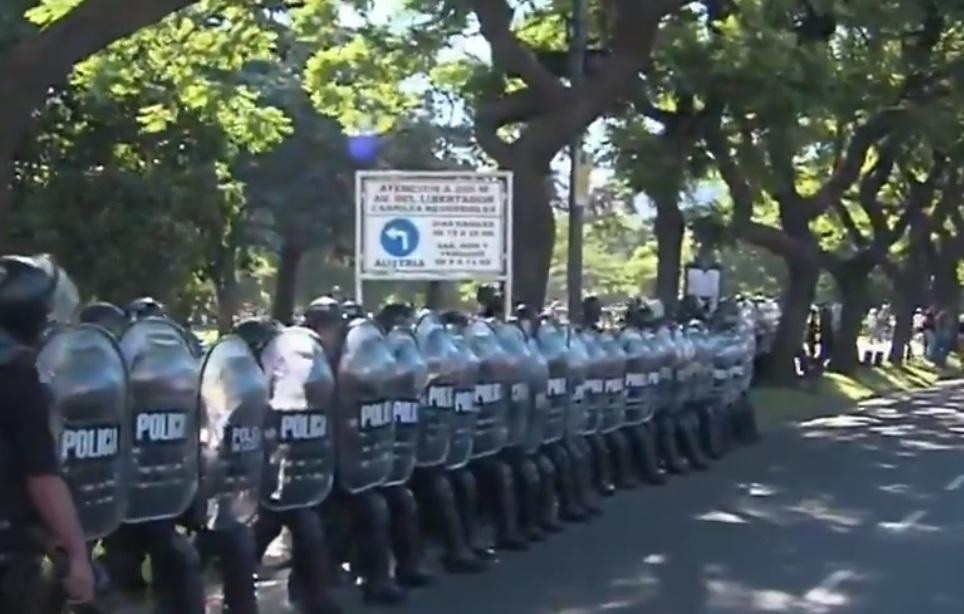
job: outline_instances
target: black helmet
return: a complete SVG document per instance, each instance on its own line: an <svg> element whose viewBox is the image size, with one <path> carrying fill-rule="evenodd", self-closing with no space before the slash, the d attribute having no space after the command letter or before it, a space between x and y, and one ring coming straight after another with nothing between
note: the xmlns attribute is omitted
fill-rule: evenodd
<svg viewBox="0 0 964 614"><path fill-rule="evenodd" d="M79 321L85 323L90 323L100 325L118 336L128 322L128 317L124 310L114 304L107 302L94 302L83 307L79 314Z"/></svg>
<svg viewBox="0 0 964 614"><path fill-rule="evenodd" d="M234 328L233 333L241 337L249 346L254 354L258 356L263 348L277 335L285 328L278 321L268 318L251 318L242 321Z"/></svg>
<svg viewBox="0 0 964 614"><path fill-rule="evenodd" d="M468 319L465 314L455 310L451 310L443 312L439 315L439 319L442 324L453 326L460 328L468 325Z"/></svg>
<svg viewBox="0 0 964 614"><path fill-rule="evenodd" d="M304 312L304 318L306 326L315 330L341 322L342 318L342 313L341 306L337 300L330 296L322 296L312 301Z"/></svg>
<svg viewBox="0 0 964 614"><path fill-rule="evenodd" d="M32 343L36 341L50 317L61 320L67 320L72 316L77 304L77 290L67 275L47 256L31 257L9 255L0 257L0 326L21 342Z"/></svg>
<svg viewBox="0 0 964 614"><path fill-rule="evenodd" d="M146 296L135 299L128 304L126 310L128 317L132 320L138 320L150 317L166 317L166 310L163 304L151 297Z"/></svg>
<svg viewBox="0 0 964 614"><path fill-rule="evenodd" d="M585 298L582 303L582 318L585 325L589 326L593 326L598 323L602 315L603 310L601 301L597 296L591 295Z"/></svg>
<svg viewBox="0 0 964 614"><path fill-rule="evenodd" d="M395 302L386 304L375 317L376 322L386 333L396 326L402 326L410 322L414 316L414 310L412 306L408 304Z"/></svg>
<svg viewBox="0 0 964 614"><path fill-rule="evenodd" d="M341 306L342 313L344 319L349 321L366 317L363 307L354 301L352 300L345 300Z"/></svg>

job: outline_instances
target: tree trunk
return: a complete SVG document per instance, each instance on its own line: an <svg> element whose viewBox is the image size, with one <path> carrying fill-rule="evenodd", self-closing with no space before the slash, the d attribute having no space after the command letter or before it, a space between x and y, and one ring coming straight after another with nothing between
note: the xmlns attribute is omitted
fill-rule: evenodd
<svg viewBox="0 0 964 614"><path fill-rule="evenodd" d="M272 318L286 325L291 325L293 318L297 290L298 272L305 250L294 242L286 240L282 246L279 255L279 265L277 273L275 293L272 309Z"/></svg>
<svg viewBox="0 0 964 614"><path fill-rule="evenodd" d="M808 315L814 298L820 269L815 262L795 254L784 258L788 273L787 281L782 302L782 314L764 376L770 381L779 385L794 385L797 380L794 360L802 346Z"/></svg>
<svg viewBox="0 0 964 614"><path fill-rule="evenodd" d="M658 248L658 259L656 295L663 303L669 313L674 313L680 292L681 262L681 252L685 229L683 216L679 209L676 195L671 197L667 195L656 200L657 214L654 225Z"/></svg>
<svg viewBox="0 0 964 614"><path fill-rule="evenodd" d="M217 320L218 332L223 335L229 333L234 326L234 319L238 311L238 285L236 269L233 259L229 259L229 263L225 265L225 270L220 271L221 277L215 284L217 304Z"/></svg>
<svg viewBox="0 0 964 614"><path fill-rule="evenodd" d="M555 223L546 184L547 169L536 166L518 165L514 170L513 203L513 299L517 302L524 302L537 312L541 310L544 304L555 234Z"/></svg>
<svg viewBox="0 0 964 614"><path fill-rule="evenodd" d="M869 302L868 272L864 266L848 266L844 263L843 270L834 275L839 299L842 305L840 326L835 336L835 346L832 353L830 366L833 371L845 374L853 374L859 366L859 356L858 341Z"/></svg>
<svg viewBox="0 0 964 614"><path fill-rule="evenodd" d="M440 281L428 281L426 289L426 306L430 309L437 311L443 309L445 305L445 295L446 295L444 282Z"/></svg>
<svg viewBox="0 0 964 614"><path fill-rule="evenodd" d="M894 305L895 325L892 335L889 361L895 365L903 364L907 349L913 337L913 328L914 304L913 297L906 295L897 288L895 283L895 290L893 296Z"/></svg>

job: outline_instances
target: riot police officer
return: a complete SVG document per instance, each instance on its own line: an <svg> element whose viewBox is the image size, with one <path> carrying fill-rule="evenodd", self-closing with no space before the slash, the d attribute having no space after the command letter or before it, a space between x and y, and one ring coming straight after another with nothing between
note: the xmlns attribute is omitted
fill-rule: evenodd
<svg viewBox="0 0 964 614"><path fill-rule="evenodd" d="M289 580L289 600L307 614L338 614L341 610L328 595L331 562L323 525L314 508L326 498L331 489L334 470L333 438L328 424L333 401L334 379L317 335L302 327L286 328L273 320L251 319L238 325L234 331L245 340L258 358L268 378L272 397L264 432L273 433L271 445L265 448L265 473L262 483L262 497L254 527L257 560L261 560L270 544L286 526L291 533L293 545L293 570Z"/></svg>
<svg viewBox="0 0 964 614"><path fill-rule="evenodd" d="M346 473L354 468L340 462L338 467L335 496L329 498L330 503L319 510L325 518L337 526L330 532L334 560L339 562L349 557L349 538L353 533L358 539L358 549L365 601L390 604L400 602L406 594L391 575L390 528L390 508L377 487L382 484L362 484L357 489L350 485L346 486ZM333 371L338 374L337 393L339 400L336 412L336 433L341 427L350 430L352 420L358 421L348 414L353 408L342 402L342 397L350 396L351 390L346 389L340 369L345 351L348 323L346 315L361 316L360 306L352 302L341 304L331 296L323 296L313 301L304 313L305 325L315 331L321 339ZM342 448L339 453L359 455L360 451ZM385 427L380 422L375 430ZM371 403L374 410L377 403Z"/></svg>
<svg viewBox="0 0 964 614"><path fill-rule="evenodd" d="M65 589L72 599L86 603L94 597L94 576L80 522L66 483L60 476L48 411L48 401L34 365L34 348L50 316L63 317L71 315L76 306L76 292L65 273L47 257L0 256L0 481L4 494L0 502L0 611L29 613L39 608L37 584L45 541L49 535L66 555Z"/></svg>
<svg viewBox="0 0 964 614"><path fill-rule="evenodd" d="M181 461L197 457L198 441L196 410L197 400L197 360L178 326L166 318L163 307L153 299L145 297L133 301L125 311L109 303L95 303L85 307L80 314L81 321L97 324L109 330L118 338L132 381L129 423L135 426L132 438L135 451L131 458L133 486L124 524L104 541L104 561L112 581L117 587L138 593L147 587L141 571L144 558L150 556L154 589L159 612L185 614L204 612L204 594L199 556L192 543L175 528L178 518L189 507L198 483L197 463Z"/></svg>

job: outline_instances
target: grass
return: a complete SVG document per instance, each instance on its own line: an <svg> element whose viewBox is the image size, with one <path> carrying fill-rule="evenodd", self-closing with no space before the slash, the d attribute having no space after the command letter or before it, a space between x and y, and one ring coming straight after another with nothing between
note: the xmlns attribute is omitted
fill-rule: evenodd
<svg viewBox="0 0 964 614"><path fill-rule="evenodd" d="M798 388L784 388L769 386L761 386L751 390L751 397L758 412L758 416L763 427L839 412L851 407L862 401L895 393L930 387L942 379L962 376L961 356L951 355L946 368L941 369L926 361L914 359L899 367L891 365L873 368L861 368L853 377L829 372L813 382L802 383Z"/></svg>

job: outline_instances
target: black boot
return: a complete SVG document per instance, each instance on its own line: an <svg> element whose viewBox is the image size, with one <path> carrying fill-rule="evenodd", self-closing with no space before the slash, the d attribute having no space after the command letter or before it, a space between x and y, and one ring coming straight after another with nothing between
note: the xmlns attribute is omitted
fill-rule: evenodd
<svg viewBox="0 0 964 614"><path fill-rule="evenodd" d="M519 516L521 530L529 541L541 541L546 537L540 525L541 516L540 499L542 485L538 468L533 459L524 455L521 450L513 450L511 456L517 493L520 504Z"/></svg>
<svg viewBox="0 0 964 614"><path fill-rule="evenodd" d="M633 445L634 459L637 471L645 482L655 485L661 485L666 483L666 476L660 466L656 448L653 421L630 427L631 439Z"/></svg>
<svg viewBox="0 0 964 614"><path fill-rule="evenodd" d="M404 599L405 593L390 575L390 511L384 498L376 490L355 495L358 516L361 521L358 526L357 540L359 545L360 567L364 580L364 600L369 603L390 605L398 603Z"/></svg>
<svg viewBox="0 0 964 614"><path fill-rule="evenodd" d="M577 481L573 459L565 445L561 441L550 445L548 450L556 478L555 487L559 495L559 519L568 522L581 522L588 518L579 496Z"/></svg>
<svg viewBox="0 0 964 614"><path fill-rule="evenodd" d="M656 426L656 444L660 459L667 472L673 474L682 474L687 472L688 468L680 454L677 445L675 418L669 415L668 411L663 410L655 416Z"/></svg>
<svg viewBox="0 0 964 614"><path fill-rule="evenodd" d="M615 492L615 487L612 478L612 469L609 451L602 436L597 433L586 436L586 439L590 446L592 453L594 486L602 496L612 496Z"/></svg>
<svg viewBox="0 0 964 614"><path fill-rule="evenodd" d="M315 509L302 509L282 513L282 520L291 533L293 549L292 553L293 565L288 584L289 602L297 605L298 609L306 614L340 614L343 610L331 599L330 590L334 583L332 571L332 563L323 523Z"/></svg>
<svg viewBox="0 0 964 614"><path fill-rule="evenodd" d="M408 587L421 587L430 583L434 576L424 569L418 505L412 492L406 485L397 485L383 489L390 508L393 546L396 558L396 577L399 584Z"/></svg>
<svg viewBox="0 0 964 614"><path fill-rule="evenodd" d="M461 519L467 546L478 556L484 558L494 558L495 552L491 545L484 544L479 530L478 513L478 492L475 478L468 469L463 468L449 471L449 475L454 489L458 512Z"/></svg>
<svg viewBox="0 0 964 614"><path fill-rule="evenodd" d="M560 493L565 489L559 484L558 472L554 463L545 453L541 452L536 455L534 459L540 478L539 505L539 525L547 532L554 533L562 530L562 525L560 521L561 511Z"/></svg>
<svg viewBox="0 0 964 614"><path fill-rule="evenodd" d="M613 469L614 482L617 487L623 489L631 489L639 486L639 481L634 472L630 458L630 447L622 431L616 430L605 435L605 442L611 453L611 461Z"/></svg>
<svg viewBox="0 0 964 614"><path fill-rule="evenodd" d="M490 511L495 521L496 535L496 547L500 549L518 551L528 549L528 543L519 530L519 513L515 485L511 470L507 464L495 457L490 457L477 462L480 476L485 477L486 489L489 493Z"/></svg>
<svg viewBox="0 0 964 614"><path fill-rule="evenodd" d="M708 469L708 462L699 445L697 432L698 430L698 425L692 412L688 408L684 413L679 416L676 422L676 435L677 443L681 452L686 458L692 468L702 471Z"/></svg>
<svg viewBox="0 0 964 614"><path fill-rule="evenodd" d="M576 499L579 503L587 518L591 516L601 514L602 510L601 496L594 485L593 470L593 459L592 450L586 436L573 436L568 439L564 448L568 453L572 462Z"/></svg>
<svg viewBox="0 0 964 614"><path fill-rule="evenodd" d="M724 453L723 437L722 433L725 429L725 425L721 419L720 413L708 403L701 403L694 410L698 420L698 438L700 446L705 455L712 459L720 459Z"/></svg>

